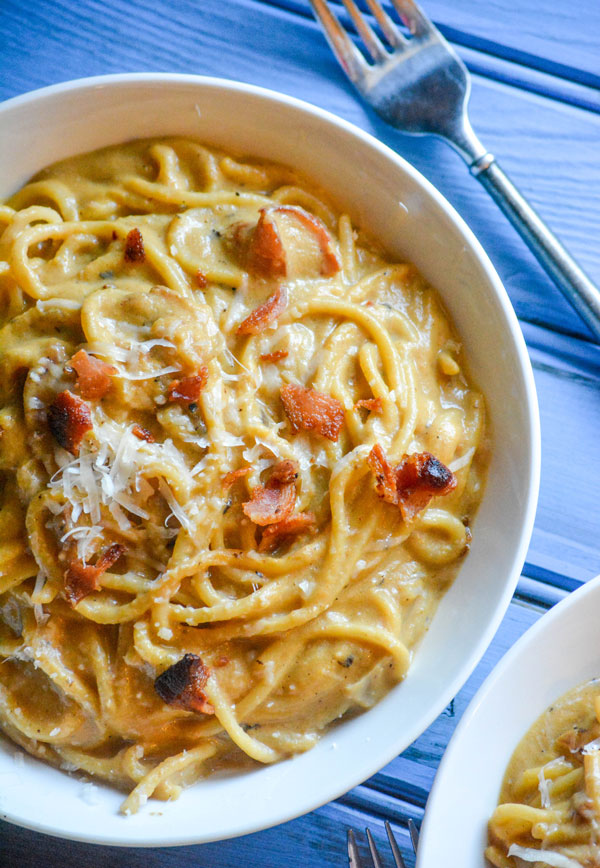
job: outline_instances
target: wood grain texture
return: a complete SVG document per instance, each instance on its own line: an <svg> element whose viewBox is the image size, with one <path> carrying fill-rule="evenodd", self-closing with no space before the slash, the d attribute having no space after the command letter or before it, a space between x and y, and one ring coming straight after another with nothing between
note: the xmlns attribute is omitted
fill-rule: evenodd
<svg viewBox="0 0 600 868"><path fill-rule="evenodd" d="M535 530L516 597L482 661L453 702L415 743L376 775L340 799L288 824L240 839L197 847L144 850L116 849L59 841L0 822L0 868L76 868L142 868L235 868L239 866L339 868L344 864L346 827L371 827L383 854L386 850L382 818L393 818L409 868L413 865L405 825L407 817L421 818L437 765L460 717L483 680L523 632L557 601L600 570L600 522L593 465L600 427L600 348L586 340L587 332L494 205L450 149L436 140L412 138L391 130L360 103L338 67L308 9L308 0L181 0L176 4L161 0L83 0L79 5L67 0L5 0L0 6L0 99L61 80L111 72L157 70L218 75L270 87L322 106L366 129L407 158L443 192L471 226L495 263L520 317L533 364L541 411L543 446L542 488ZM484 5L477 0L422 0L425 6L474 71L471 119L481 137L594 279L600 283L600 148L600 7L595 0L582 0L557 12L552 0L492 0Z"/></svg>

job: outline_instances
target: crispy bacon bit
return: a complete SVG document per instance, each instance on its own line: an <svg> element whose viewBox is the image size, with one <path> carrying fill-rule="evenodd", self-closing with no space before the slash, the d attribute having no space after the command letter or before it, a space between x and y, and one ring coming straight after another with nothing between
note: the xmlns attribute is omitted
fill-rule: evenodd
<svg viewBox="0 0 600 868"><path fill-rule="evenodd" d="M233 485L238 479L244 477L250 472L251 468L250 466L245 466L229 472L224 476L222 482L223 488L227 489Z"/></svg>
<svg viewBox="0 0 600 868"><path fill-rule="evenodd" d="M267 486L272 487L281 484L286 484L296 480L298 476L298 464L294 461L286 459L273 466Z"/></svg>
<svg viewBox="0 0 600 868"><path fill-rule="evenodd" d="M149 443L154 443L155 439L151 432L147 429L137 424L135 424L132 429L132 432L138 439L143 440Z"/></svg>
<svg viewBox="0 0 600 868"><path fill-rule="evenodd" d="M125 548L119 544L113 544L100 556L95 565L87 564L77 560L70 564L65 574L65 596L68 602L73 608L85 597L100 587L100 577L107 570L124 554Z"/></svg>
<svg viewBox="0 0 600 868"><path fill-rule="evenodd" d="M310 513L297 513L264 528L258 548L258 552L270 551L287 538L307 532L315 532L316 528L316 520L314 514Z"/></svg>
<svg viewBox="0 0 600 868"><path fill-rule="evenodd" d="M291 514L294 508L296 496L296 488L294 482L271 487L259 485L252 490L251 500L242 504L243 511L256 525L265 526L279 522Z"/></svg>
<svg viewBox="0 0 600 868"><path fill-rule="evenodd" d="M85 350L81 349L73 356L68 365L77 375L77 383L81 396L87 400L97 400L103 397L109 390L112 384L112 376L117 373L117 369L112 365L106 363L89 354Z"/></svg>
<svg viewBox="0 0 600 868"><path fill-rule="evenodd" d="M390 465L380 444L376 444L370 452L367 458L367 462L375 476L377 494L385 501L397 505L398 503L398 495L395 469Z"/></svg>
<svg viewBox="0 0 600 868"><path fill-rule="evenodd" d="M366 409L370 412L381 413L383 408L382 401L380 397L369 399L361 399L355 403L355 409L361 408L361 407Z"/></svg>
<svg viewBox="0 0 600 868"><path fill-rule="evenodd" d="M287 270L286 255L277 227L271 218L267 209L261 209L259 219L255 227L246 234L245 266L248 271L267 278L277 278L286 276ZM242 238L242 232L237 237Z"/></svg>
<svg viewBox="0 0 600 868"><path fill-rule="evenodd" d="M243 511L254 523L263 527L280 522L290 516L294 508L296 496L295 480L299 470L295 462L286 460L277 464L273 469L270 477L265 486L256 486L252 491L251 500L242 504Z"/></svg>
<svg viewBox="0 0 600 868"><path fill-rule="evenodd" d="M81 441L86 433L93 428L90 408L83 400L68 390L66 390L58 394L54 402L50 405L47 415L48 425L51 433L60 446L74 454L78 454Z"/></svg>
<svg viewBox="0 0 600 868"><path fill-rule="evenodd" d="M260 360L268 363L275 363L287 357L289 353L287 350L277 350L272 352L261 354L259 357Z"/></svg>
<svg viewBox="0 0 600 868"><path fill-rule="evenodd" d="M197 270L196 275L196 283L199 288L205 288L208 284L208 280L205 274L201 270Z"/></svg>
<svg viewBox="0 0 600 868"><path fill-rule="evenodd" d="M197 375L190 376L171 382L168 388L168 400L172 402L176 402L183 405L188 405L197 401L202 391L206 384L208 376L208 370L206 366L202 366Z"/></svg>
<svg viewBox="0 0 600 868"><path fill-rule="evenodd" d="M203 714L211 715L215 713L214 707L209 701L204 689L211 673L200 657L192 653L187 653L179 661L169 667L155 679L154 686L156 692L164 702L174 707Z"/></svg>
<svg viewBox="0 0 600 868"><path fill-rule="evenodd" d="M257 308L247 317L240 324L237 329L237 334L256 334L262 331L269 325L275 321L283 311L287 304L287 291L283 287L278 287L274 293L261 305Z"/></svg>
<svg viewBox="0 0 600 868"><path fill-rule="evenodd" d="M280 392L285 411L289 419L294 433L301 429L311 430L333 441L337 440L344 421L344 412L342 404L336 399L328 395L296 385L290 384L282 387Z"/></svg>
<svg viewBox="0 0 600 868"><path fill-rule="evenodd" d="M125 261L133 263L143 263L145 259L145 249L142 234L138 228L134 228L127 234L126 239L124 253L124 257Z"/></svg>
<svg viewBox="0 0 600 868"><path fill-rule="evenodd" d="M375 475L377 492L385 501L399 506L403 519L407 522L412 521L419 512L425 508L433 497L448 494L456 487L457 481L455 476L443 463L427 452L404 455L401 462L395 468L390 465L380 445L376 444L368 455L367 462Z"/></svg>
<svg viewBox="0 0 600 868"><path fill-rule="evenodd" d="M282 213L290 215L295 218L315 234L318 241L323 259L323 263L321 267L321 274L324 276L331 276L337 273L340 269L340 264L333 248L332 239L330 234L321 220L317 217L298 206L290 206L282 205L274 209L276 213Z"/></svg>

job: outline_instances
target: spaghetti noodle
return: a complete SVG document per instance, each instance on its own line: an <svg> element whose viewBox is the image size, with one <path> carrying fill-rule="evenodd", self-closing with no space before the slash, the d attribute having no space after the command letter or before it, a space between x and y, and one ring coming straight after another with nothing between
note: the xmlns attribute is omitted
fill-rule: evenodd
<svg viewBox="0 0 600 868"><path fill-rule="evenodd" d="M67 770L77 769L130 791L122 810L133 813L148 797L175 798L182 786L217 770L254 762L269 763L311 747L329 724L345 715L370 706L405 676L413 652L470 542L469 522L481 495L485 461L483 400L466 380L460 347L435 293L412 265L391 263L298 174L282 166L235 158L185 139L136 141L64 161L42 172L0 208L0 471L0 725L6 734L32 754Z"/></svg>

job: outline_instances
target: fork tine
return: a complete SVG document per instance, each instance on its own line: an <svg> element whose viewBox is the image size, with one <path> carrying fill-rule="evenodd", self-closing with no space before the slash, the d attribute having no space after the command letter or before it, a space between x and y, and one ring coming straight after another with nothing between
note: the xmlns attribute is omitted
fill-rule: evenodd
<svg viewBox="0 0 600 868"><path fill-rule="evenodd" d="M414 852L417 853L417 849L419 840L419 833L416 825L412 819L408 819L408 827Z"/></svg>
<svg viewBox="0 0 600 868"><path fill-rule="evenodd" d="M349 868L363 868L355 836L353 829L348 829L347 836L348 853L349 863Z"/></svg>
<svg viewBox="0 0 600 868"><path fill-rule="evenodd" d="M343 3L352 19L357 30L364 43L366 48L375 61L382 61L388 58L388 55L382 44L370 26L357 6L354 0L342 0Z"/></svg>
<svg viewBox="0 0 600 868"><path fill-rule="evenodd" d="M398 846L390 824L386 819L385 826L389 843L391 848L396 868L406 868L406 866Z"/></svg>
<svg viewBox="0 0 600 868"><path fill-rule="evenodd" d="M407 41L406 39L380 4L379 0L366 0L367 4L380 27L384 35L390 44L396 47L406 46Z"/></svg>
<svg viewBox="0 0 600 868"><path fill-rule="evenodd" d="M428 34L438 34L439 32L428 17L426 16L414 0L391 0L393 5L414 36L422 36Z"/></svg>
<svg viewBox="0 0 600 868"><path fill-rule="evenodd" d="M331 10L326 0L310 0L312 7L324 30L328 41L335 55L346 74L356 85L360 83L369 67L365 60Z"/></svg>
<svg viewBox="0 0 600 868"><path fill-rule="evenodd" d="M369 828L366 828L366 834L369 845L370 850L374 868L383 868L383 866L376 847L375 842L373 838Z"/></svg>

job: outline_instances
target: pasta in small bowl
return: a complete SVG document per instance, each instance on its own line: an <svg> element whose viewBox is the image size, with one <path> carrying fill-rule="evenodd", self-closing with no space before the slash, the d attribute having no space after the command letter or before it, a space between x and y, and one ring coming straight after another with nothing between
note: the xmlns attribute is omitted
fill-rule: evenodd
<svg viewBox="0 0 600 868"><path fill-rule="evenodd" d="M530 865L561 868L592 868L599 863L600 847L600 654L597 638L597 625L600 614L600 576L585 584L545 615L514 645L477 693L459 724L443 759L428 803L417 863L420 868L439 864L441 839L465 868L526 868Z"/></svg>
<svg viewBox="0 0 600 868"><path fill-rule="evenodd" d="M264 828L317 806L365 778L413 740L446 704L479 659L512 595L532 526L539 470L539 431L531 372L514 313L485 254L452 209L410 166L365 134L316 109L253 87L187 76L133 75L71 83L13 100L0 109L0 348L1 386L0 623L0 728L13 743L1 741L0 766L11 768L14 743L26 751L25 770L7 797L7 818L53 833L110 843L175 844L210 840ZM48 786L57 794L41 815L31 800L31 792ZM80 797L82 785L100 802L95 811ZM93 121L77 111L93 100ZM33 143L16 156L15 139ZM456 631L456 612L471 629Z"/></svg>

